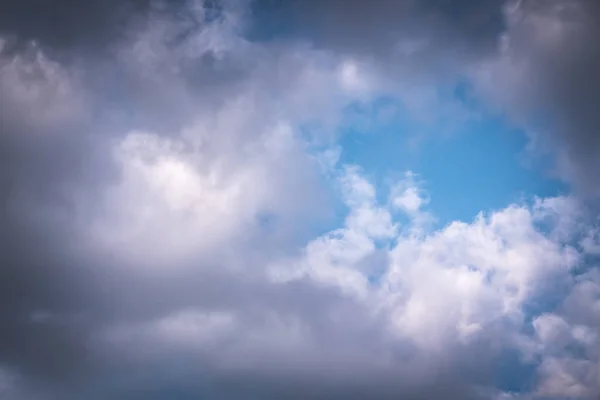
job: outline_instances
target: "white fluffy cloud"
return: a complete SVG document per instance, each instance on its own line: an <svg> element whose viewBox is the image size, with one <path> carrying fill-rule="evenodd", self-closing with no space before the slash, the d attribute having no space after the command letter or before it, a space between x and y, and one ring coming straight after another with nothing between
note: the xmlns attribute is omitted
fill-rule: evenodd
<svg viewBox="0 0 600 400"><path fill-rule="evenodd" d="M535 318L533 322L538 353L541 360L540 369L540 383L537 392L543 396L574 398L592 398L600 392L600 344L598 340L598 335L600 308L600 288L597 271L593 270L580 276L561 307L555 312L541 315Z"/></svg>
<svg viewBox="0 0 600 400"><path fill-rule="evenodd" d="M537 201L533 206L515 205L478 217L470 223L456 221L445 227L416 234L393 219L394 202L378 204L375 188L356 167L340 166L337 173L340 192L350 208L344 226L310 241L298 255L274 260L265 281L269 291L288 287L294 281L335 289L337 301L315 304L327 318L318 322L306 314L262 305L249 314L235 308L223 311L200 310L180 311L151 323L121 329L121 336L111 336L111 340L124 340L124 333L146 336L145 345L182 347L202 359L206 357L225 371L249 371L275 364L281 369L290 369L301 375L323 370L350 380L350 374L376 371L382 377L395 374L401 380L411 375L401 367L402 363L414 363L416 369L425 368L418 379L427 380L427 363L454 363L476 349L485 353L468 361L476 365L511 349L520 352L525 363L541 357L537 370L541 381L535 391L539 395L589 397L597 390L592 376L597 369L595 358L567 359L563 354L571 342L583 343L592 352L596 342L592 320L584 319L584 324L571 326L563 317L551 314L530 315L528 307L550 295L557 282L568 280L583 255L569 245L570 237L555 235L574 214L563 214L548 225L540 226L536 223L552 212L551 205L570 203L570 198L554 198ZM594 280L585 275L571 286L567 304L578 301L593 309ZM427 196L408 173L406 180L394 186ZM481 382L473 381L470 390L477 391ZM346 364L347 371L338 370L340 361ZM418 216L408 222L418 224ZM590 308L588 314L593 317L595 311Z"/></svg>

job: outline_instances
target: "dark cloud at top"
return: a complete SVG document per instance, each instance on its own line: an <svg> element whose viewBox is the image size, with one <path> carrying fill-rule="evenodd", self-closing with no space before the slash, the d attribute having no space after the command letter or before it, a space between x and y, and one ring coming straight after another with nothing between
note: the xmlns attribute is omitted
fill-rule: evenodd
<svg viewBox="0 0 600 400"><path fill-rule="evenodd" d="M93 52L122 35L132 15L146 11L150 5L150 0L132 0L120 1L116 0L83 2L66 0L57 1L39 0L28 0L24 1L3 1L0 17L0 32L5 35L12 36L24 41L35 40L51 47L61 50L78 46L80 51L88 51Z"/></svg>
<svg viewBox="0 0 600 400"><path fill-rule="evenodd" d="M377 0L370 1L356 0L332 0L319 2L301 1L280 2L269 0L254 1L256 24L255 31L261 32L263 37L272 37L276 40L278 34L287 34L295 39L303 38L318 47L355 56L373 57L383 62L386 69L391 71L408 68L422 72L433 71L440 76L466 60L479 57L494 50L499 36L504 31L503 1L495 0L471 1L428 0L424 1L404 0L397 1Z"/></svg>
<svg viewBox="0 0 600 400"><path fill-rule="evenodd" d="M561 173L575 185L579 192L588 197L597 198L600 194L600 183L596 172L600 167L600 79L598 75L600 68L600 6L594 1L523 1L509 33L509 39L515 62L526 66L526 72L521 81L523 87L515 89L514 105L520 106L526 101L525 106L548 121L539 133L541 140L547 140L559 155Z"/></svg>

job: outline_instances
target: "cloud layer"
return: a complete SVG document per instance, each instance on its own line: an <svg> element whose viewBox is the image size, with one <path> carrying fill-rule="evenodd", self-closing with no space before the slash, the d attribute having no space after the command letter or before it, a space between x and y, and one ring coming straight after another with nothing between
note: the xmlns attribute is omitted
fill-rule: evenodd
<svg viewBox="0 0 600 400"><path fill-rule="evenodd" d="M0 19L0 199L0 397L11 399L216 398L594 399L600 394L600 279L596 268L600 236L595 216L599 186L594 174L600 157L596 132L597 9L591 2L542 1L499 2L329 2L137 2L59 2L50 10L39 1L9 2ZM555 172L573 187L573 194L524 200L497 210L484 210L472 220L437 225L426 178L413 171L393 171L386 186L364 166L340 161L349 107L370 104L385 96L399 100L417 120L459 126L465 117L464 103L439 97L437 88L467 80L479 102L522 127L531 139L532 157L551 153ZM376 136L378 120L366 121Z"/></svg>

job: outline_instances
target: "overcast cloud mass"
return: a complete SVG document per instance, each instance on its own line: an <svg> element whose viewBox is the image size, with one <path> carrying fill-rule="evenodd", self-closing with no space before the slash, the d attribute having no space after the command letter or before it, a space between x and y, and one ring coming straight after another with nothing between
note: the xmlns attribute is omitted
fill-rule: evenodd
<svg viewBox="0 0 600 400"><path fill-rule="evenodd" d="M551 400L600 398L600 178L600 6L588 0L320 0L153 0L3 0L0 9L0 398L9 400L168 399L372 399ZM483 203L470 219L439 220L435 210L436 188L420 170L398 170L393 163L402 150L414 154L429 151L417 143L446 143L489 115L516 129L526 144L519 159L566 188L553 196L534 193L495 208ZM350 161L347 155L367 150L347 145L357 129L376 142L383 140L388 120L412 121L410 131L395 157L374 156L385 169ZM498 167L490 165L460 177L491 176ZM452 171L463 161L447 156L441 168ZM454 87L468 87L468 99L450 94ZM384 99L395 106L378 108Z"/></svg>

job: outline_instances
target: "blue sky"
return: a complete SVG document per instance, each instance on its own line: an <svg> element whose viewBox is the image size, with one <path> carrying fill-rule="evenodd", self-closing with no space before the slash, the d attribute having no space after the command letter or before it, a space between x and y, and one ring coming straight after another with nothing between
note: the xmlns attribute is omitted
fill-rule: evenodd
<svg viewBox="0 0 600 400"><path fill-rule="evenodd" d="M428 117L414 116L402 101L392 95L383 95L370 101L351 104L346 108L347 117L338 128L342 163L359 165L381 185L408 170L418 174L426 183L431 196L430 206L441 225L457 220L471 221L479 212L500 209L512 203L526 201L534 196L547 197L567 193L568 185L549 171L548 165L542 163L543 157L527 151L530 140L525 131L510 121L510 116L490 106L477 94L468 78L458 77L452 81L443 81L426 88L436 93L437 107L449 109L441 113L434 109L428 109ZM271 2L254 2L253 7L253 22L246 36L252 41L293 40L315 33L306 31L311 27L301 25L302 16L294 15L295 7ZM452 18L458 18L473 5L466 1L443 9ZM487 29L494 30L505 23L500 17L491 21Z"/></svg>
<svg viewBox="0 0 600 400"><path fill-rule="evenodd" d="M431 197L430 208L438 218L439 224L444 225L454 220L470 221L481 211L486 212L503 208L510 204L528 201L534 196L547 197L557 196L568 192L568 186L550 172L542 162L542 158L528 151L529 139L525 132L509 122L506 117L486 110L485 103L480 100L474 99L467 103L459 91L449 94L441 94L441 105L456 104L474 113L465 121L439 121L434 112L427 124L413 120L401 104L391 99L377 99L373 103L356 107L357 111L351 112L354 118L371 118L376 121L367 126L344 126L339 130L342 162L360 165L382 185L403 171L409 170L419 175L426 185ZM382 122L378 122L377 114L388 111Z"/></svg>

